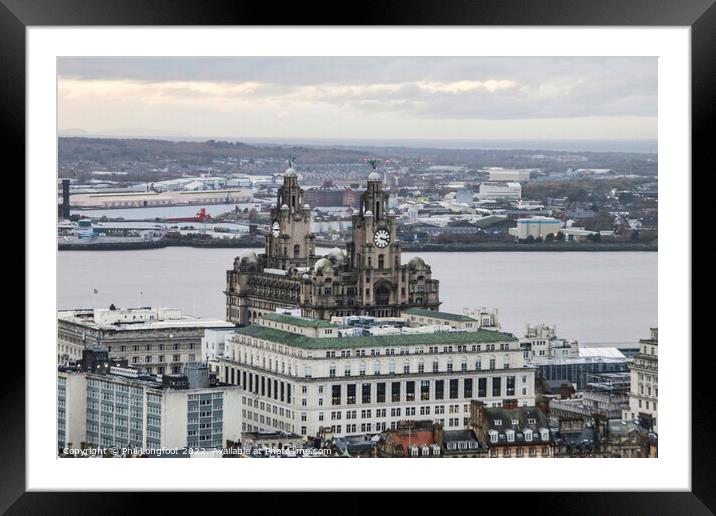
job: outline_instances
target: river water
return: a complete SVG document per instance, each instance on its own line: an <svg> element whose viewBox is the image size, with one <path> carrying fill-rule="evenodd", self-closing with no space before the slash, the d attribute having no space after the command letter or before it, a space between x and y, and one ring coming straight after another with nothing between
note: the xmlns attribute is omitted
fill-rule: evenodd
<svg viewBox="0 0 716 516"><path fill-rule="evenodd" d="M419 253L432 268L433 277L440 280L441 309L460 313L464 307L498 308L503 330L523 336L526 324L548 323L557 325L558 336L583 342L617 343L634 342L649 335L649 328L657 325L657 252L470 252L462 253ZM234 257L246 251L239 249L203 249L184 247L170 247L161 249L132 251L63 251L58 253L58 309L105 307L112 303L120 307L157 305L182 308L188 315L223 319L225 270L231 267ZM405 252L403 258L404 263L417 253Z"/></svg>

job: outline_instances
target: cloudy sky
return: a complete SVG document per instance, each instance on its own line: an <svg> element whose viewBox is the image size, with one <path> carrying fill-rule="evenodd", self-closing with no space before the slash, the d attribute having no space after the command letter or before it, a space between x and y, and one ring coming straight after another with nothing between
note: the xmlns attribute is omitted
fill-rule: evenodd
<svg viewBox="0 0 716 516"><path fill-rule="evenodd" d="M91 134L111 134L131 136L166 136L290 138L494 139L655 139L657 135L657 58L603 57L570 58L400 57L390 58L312 57L162 58L58 58L59 131L64 132L84 131Z"/></svg>

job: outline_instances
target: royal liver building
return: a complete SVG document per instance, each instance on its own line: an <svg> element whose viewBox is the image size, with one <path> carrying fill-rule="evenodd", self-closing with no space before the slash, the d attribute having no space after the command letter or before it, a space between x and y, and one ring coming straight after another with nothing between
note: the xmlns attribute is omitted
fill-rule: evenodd
<svg viewBox="0 0 716 516"><path fill-rule="evenodd" d="M304 192L299 185L296 172L290 164L283 177L283 185L279 188L276 205L271 209L271 226L265 242L265 252L258 255L252 252L236 258L232 269L227 271L226 293L227 305L227 319L241 326L253 323L266 312L273 312L278 308L300 308L302 316L317 319L329 319L333 316L368 315L379 317L399 316L402 310L415 307L435 309L439 308L438 280L432 280L430 266L417 257L402 265L400 245L396 238L396 215L387 209L389 194L382 189L381 177L375 170L369 175L366 190L361 196L359 210L354 211L352 219L353 233L345 251L336 248L324 255L316 253L314 236L310 231L310 207L303 202Z"/></svg>

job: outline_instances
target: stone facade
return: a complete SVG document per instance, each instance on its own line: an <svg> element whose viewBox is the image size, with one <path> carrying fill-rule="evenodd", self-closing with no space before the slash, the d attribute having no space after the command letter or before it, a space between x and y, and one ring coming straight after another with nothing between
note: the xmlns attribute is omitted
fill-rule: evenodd
<svg viewBox="0 0 716 516"><path fill-rule="evenodd" d="M651 328L651 339L640 339L640 352L635 356L630 368L631 376L629 399L629 408L624 411L623 418L631 420L638 419L642 425L657 433L658 371L658 328Z"/></svg>
<svg viewBox="0 0 716 516"><path fill-rule="evenodd" d="M284 182L278 192L276 206L271 209L271 225L266 238L265 253L257 255L252 252L236 258L226 280L227 320L241 326L254 323L264 314L280 308L300 308L303 316L318 319L350 315L399 316L402 310L413 307L435 309L439 307L438 281L432 279L430 266L417 257L402 265L400 244L397 240L396 214L388 210L388 193L383 191L380 176L374 171L368 178L367 188L360 197L359 207L352 216L353 235L345 250L335 248L324 256L316 255L314 237L310 232L310 208L304 203L304 193L298 184L296 171L290 167L284 174Z"/></svg>

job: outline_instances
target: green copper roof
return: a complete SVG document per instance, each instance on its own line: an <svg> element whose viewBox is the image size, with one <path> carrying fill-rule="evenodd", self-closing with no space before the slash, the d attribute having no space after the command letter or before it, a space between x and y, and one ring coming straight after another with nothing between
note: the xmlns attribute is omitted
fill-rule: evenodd
<svg viewBox="0 0 716 516"><path fill-rule="evenodd" d="M258 325L251 325L236 329L237 334L271 341L299 348L314 349L339 348L382 347L415 345L469 344L513 341L517 340L513 335L501 332L486 330L481 330L469 332L445 332L433 334L419 334L376 336L314 338Z"/></svg>
<svg viewBox="0 0 716 516"><path fill-rule="evenodd" d="M293 316L275 313L267 313L262 316L264 319L279 323L287 324L304 327L328 327L333 328L337 326L325 320L320 320L314 319L293 317Z"/></svg>
<svg viewBox="0 0 716 516"><path fill-rule="evenodd" d="M439 319L457 321L476 321L476 319L465 315L442 312L427 309L419 308L410 308L402 311L405 313L418 316L429 317Z"/></svg>

